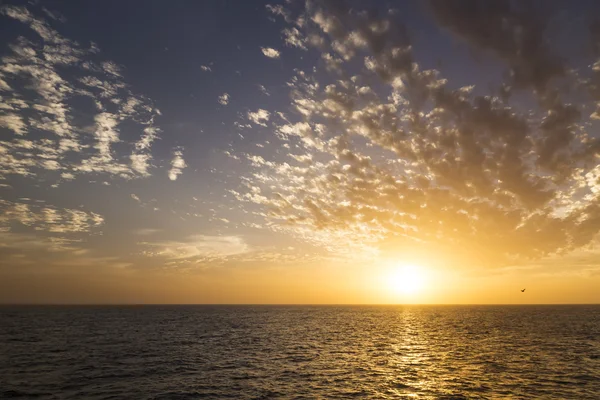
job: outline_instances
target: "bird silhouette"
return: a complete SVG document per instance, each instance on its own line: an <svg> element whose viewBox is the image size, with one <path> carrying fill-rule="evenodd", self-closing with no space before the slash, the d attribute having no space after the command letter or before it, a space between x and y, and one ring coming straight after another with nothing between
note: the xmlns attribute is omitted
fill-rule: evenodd
<svg viewBox="0 0 600 400"><path fill-rule="evenodd" d="M525 288L521 290L521 292L525 292L526 289Z"/></svg>

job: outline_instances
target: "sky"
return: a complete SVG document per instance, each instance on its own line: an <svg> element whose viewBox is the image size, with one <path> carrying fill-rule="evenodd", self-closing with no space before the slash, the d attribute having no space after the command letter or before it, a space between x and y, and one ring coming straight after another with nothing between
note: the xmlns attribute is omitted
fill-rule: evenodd
<svg viewBox="0 0 600 400"><path fill-rule="evenodd" d="M106 2L2 1L0 10L0 303L284 303L303 304L430 303L441 304L600 303L600 23L592 19L600 10L598 2L483 2L466 0L394 1L152 1Z"/></svg>

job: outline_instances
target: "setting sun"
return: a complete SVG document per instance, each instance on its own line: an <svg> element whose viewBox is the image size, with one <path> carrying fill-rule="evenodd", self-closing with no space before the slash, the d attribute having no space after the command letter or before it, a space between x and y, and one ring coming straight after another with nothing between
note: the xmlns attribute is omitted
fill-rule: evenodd
<svg viewBox="0 0 600 400"><path fill-rule="evenodd" d="M425 283L425 277L422 269L414 265L403 265L393 269L388 278L388 284L390 289L395 293L406 295L415 295L422 291Z"/></svg>

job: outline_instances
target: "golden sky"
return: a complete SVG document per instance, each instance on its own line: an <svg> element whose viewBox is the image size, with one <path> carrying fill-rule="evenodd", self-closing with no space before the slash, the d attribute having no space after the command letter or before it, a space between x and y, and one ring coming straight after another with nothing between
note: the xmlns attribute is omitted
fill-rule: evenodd
<svg viewBox="0 0 600 400"><path fill-rule="evenodd" d="M63 4L55 11L36 5L2 5L0 13L7 39L0 52L0 303L433 303L437 304L600 303L600 31L581 4L543 12L507 2L466 7L462 2L429 1L403 2L391 10L386 2L321 2L240 4L235 11L224 2L204 2L158 15L149 8L119 9L106 5ZM110 27L98 21L115 20Z"/></svg>

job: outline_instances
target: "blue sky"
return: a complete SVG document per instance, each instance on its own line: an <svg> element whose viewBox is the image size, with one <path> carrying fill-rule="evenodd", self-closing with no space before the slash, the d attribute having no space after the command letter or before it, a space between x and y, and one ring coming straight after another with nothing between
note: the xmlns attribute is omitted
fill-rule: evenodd
<svg viewBox="0 0 600 400"><path fill-rule="evenodd" d="M501 1L496 6L467 2L261 2L257 1L105 2L6 2L1 6L0 125L0 227L3 238L0 267L6 279L21 274L70 274L69 267L85 265L93 274L109 270L197 274L217 268L239 269L288 265L301 271L309 266L359 264L376 269L391 258L439 269L477 275L527 269L529 274L598 275L595 245L600 228L596 108L599 102L591 17L599 6L596 2L534 4L533 11L515 3ZM563 267L571 262L559 257L577 257L576 267Z"/></svg>

